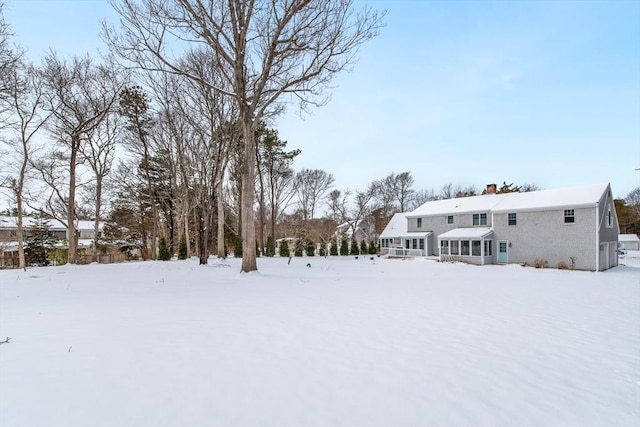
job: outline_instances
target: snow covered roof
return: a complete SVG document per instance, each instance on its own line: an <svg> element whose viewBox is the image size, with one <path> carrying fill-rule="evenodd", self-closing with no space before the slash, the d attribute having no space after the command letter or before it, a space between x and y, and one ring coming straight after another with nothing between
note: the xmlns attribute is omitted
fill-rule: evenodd
<svg viewBox="0 0 640 427"><path fill-rule="evenodd" d="M618 241L621 242L639 242L640 240L640 238L635 234L620 234L618 237Z"/></svg>
<svg viewBox="0 0 640 427"><path fill-rule="evenodd" d="M496 212L527 210L543 210L568 206L576 207L581 206L595 206L609 188L609 184L602 184L518 193L488 194L486 195L431 201L425 203L413 211L405 214L406 218L453 214L489 211Z"/></svg>
<svg viewBox="0 0 640 427"><path fill-rule="evenodd" d="M456 198L432 201L427 202L417 208L413 211L406 214L407 217L432 216L439 215L475 212L490 211L505 198L506 194L493 194L489 195Z"/></svg>
<svg viewBox="0 0 640 427"><path fill-rule="evenodd" d="M380 235L380 238L398 237L403 234L407 234L407 222L406 218L405 213L396 213L384 229Z"/></svg>
<svg viewBox="0 0 640 427"><path fill-rule="evenodd" d="M457 228L446 232L438 236L439 239L457 239L462 238L479 239L484 238L490 236L493 232L492 227L475 227L471 228Z"/></svg>
<svg viewBox="0 0 640 427"><path fill-rule="evenodd" d="M595 206L609 188L609 184L597 184L585 186L554 189L520 193L508 193L503 201L498 204L493 210L495 212L500 212L521 210L550 209L564 207Z"/></svg>
<svg viewBox="0 0 640 427"><path fill-rule="evenodd" d="M0 216L0 228L7 229L14 229L17 227L18 219L17 217L9 216ZM95 222L94 221L80 220L76 222L76 228L79 230L93 230ZM49 226L51 230L62 230L66 231L67 227L61 222L55 219L45 220ZM26 228L37 226L38 219L33 217L23 216L23 226ZM99 222L99 230L102 230L103 226L103 222Z"/></svg>

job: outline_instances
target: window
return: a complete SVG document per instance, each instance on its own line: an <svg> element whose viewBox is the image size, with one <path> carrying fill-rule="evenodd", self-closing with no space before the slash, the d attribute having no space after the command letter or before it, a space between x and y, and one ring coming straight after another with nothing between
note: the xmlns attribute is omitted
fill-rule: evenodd
<svg viewBox="0 0 640 427"><path fill-rule="evenodd" d="M564 210L564 223L567 224L571 223L575 223L575 214L574 209L566 209L568 210Z"/></svg>
<svg viewBox="0 0 640 427"><path fill-rule="evenodd" d="M470 255L470 241L464 240L462 241L461 242L461 249L460 254L463 255Z"/></svg>
<svg viewBox="0 0 640 427"><path fill-rule="evenodd" d="M490 240L485 240L484 243L484 256L491 256L492 254L492 241Z"/></svg>
<svg viewBox="0 0 640 427"><path fill-rule="evenodd" d="M454 222L454 217L452 215L448 215L450 216L447 216L447 224L453 224Z"/></svg>
<svg viewBox="0 0 640 427"><path fill-rule="evenodd" d="M422 218L417 218L417 228L422 228Z"/></svg>
<svg viewBox="0 0 640 427"><path fill-rule="evenodd" d="M606 227L608 228L612 228L613 226L613 219L611 205L608 206L607 216L607 220Z"/></svg>
<svg viewBox="0 0 640 427"><path fill-rule="evenodd" d="M508 225L513 226L517 225L517 222L516 213L508 213Z"/></svg>
<svg viewBox="0 0 640 427"><path fill-rule="evenodd" d="M442 240L440 244L441 254L444 255L449 255L449 241L447 240Z"/></svg>
<svg viewBox="0 0 640 427"><path fill-rule="evenodd" d="M417 239L412 239L412 249L417 249Z"/></svg>
<svg viewBox="0 0 640 427"><path fill-rule="evenodd" d="M424 239L419 239L419 248L420 250L424 250Z"/></svg>
<svg viewBox="0 0 640 427"><path fill-rule="evenodd" d="M481 241L477 240L473 240L475 241L472 241L472 256L481 256Z"/></svg>
<svg viewBox="0 0 640 427"><path fill-rule="evenodd" d="M473 214L473 225L486 225L487 223L487 215L486 213L482 213L480 214Z"/></svg>
<svg viewBox="0 0 640 427"><path fill-rule="evenodd" d="M451 253L451 255L459 255L459 241L455 240L454 240L450 242L451 248L450 247Z"/></svg>

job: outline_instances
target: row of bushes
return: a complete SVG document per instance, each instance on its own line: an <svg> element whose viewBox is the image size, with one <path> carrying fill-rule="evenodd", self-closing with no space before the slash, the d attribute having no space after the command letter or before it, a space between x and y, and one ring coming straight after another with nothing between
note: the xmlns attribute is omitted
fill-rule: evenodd
<svg viewBox="0 0 640 427"><path fill-rule="evenodd" d="M279 255L283 257L295 256L300 257L304 255L311 256L315 256L316 252L320 256L325 256L329 255L336 256L376 254L378 250L376 243L372 240L368 245L364 239L359 245L355 240L349 243L347 239L342 239L340 247L334 244L328 246L326 242L321 243L318 250L316 243L310 240L300 240L296 241L293 248L289 248L289 244L286 240L282 241L279 251ZM165 238L161 238L159 242L158 251L158 260L171 260L171 255ZM275 257L276 251L273 239L270 236L266 242L264 255L268 257ZM177 258L182 260L187 258L187 243L182 237L179 242ZM242 240L238 238L234 243L234 257L242 257ZM257 256L261 255L258 244L256 241L256 252Z"/></svg>

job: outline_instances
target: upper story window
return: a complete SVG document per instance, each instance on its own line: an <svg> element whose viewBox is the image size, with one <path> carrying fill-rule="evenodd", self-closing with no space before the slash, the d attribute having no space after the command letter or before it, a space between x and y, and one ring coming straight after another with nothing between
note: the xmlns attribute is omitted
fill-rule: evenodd
<svg viewBox="0 0 640 427"><path fill-rule="evenodd" d="M575 213L574 209L568 209L564 210L564 223L566 224L570 224L575 223Z"/></svg>
<svg viewBox="0 0 640 427"><path fill-rule="evenodd" d="M417 218L417 228L421 228L422 226L422 218Z"/></svg>
<svg viewBox="0 0 640 427"><path fill-rule="evenodd" d="M508 225L513 226L517 225L517 218L516 213L508 213Z"/></svg>
<svg viewBox="0 0 640 427"><path fill-rule="evenodd" d="M487 215L486 213L482 213L480 214L473 214L473 225L486 225L487 223Z"/></svg>
<svg viewBox="0 0 640 427"><path fill-rule="evenodd" d="M607 215L606 222L606 227L608 228L612 228L613 226L613 215L611 205L608 205Z"/></svg>
<svg viewBox="0 0 640 427"><path fill-rule="evenodd" d="M449 215L448 217L447 215L447 224L452 224L454 223L454 219L453 215Z"/></svg>

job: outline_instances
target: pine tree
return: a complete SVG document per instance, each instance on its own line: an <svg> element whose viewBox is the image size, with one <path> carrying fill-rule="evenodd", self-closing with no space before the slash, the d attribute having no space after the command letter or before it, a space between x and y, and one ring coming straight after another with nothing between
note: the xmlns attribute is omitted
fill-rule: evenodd
<svg viewBox="0 0 640 427"><path fill-rule="evenodd" d="M188 251L188 250L185 237L182 235L179 242L178 253L178 258L179 260L183 260L187 259Z"/></svg>
<svg viewBox="0 0 640 427"><path fill-rule="evenodd" d="M340 255L345 256L349 255L349 247L348 242L346 237L343 237L341 242L340 251Z"/></svg>
<svg viewBox="0 0 640 427"><path fill-rule="evenodd" d="M354 239L352 239L351 246L349 254L352 255L359 255L360 251L359 252L359 247L357 241Z"/></svg>
<svg viewBox="0 0 640 427"><path fill-rule="evenodd" d="M316 245L313 241L309 240L307 240L306 247L306 252L307 256L314 256L315 254Z"/></svg>
<svg viewBox="0 0 640 427"><path fill-rule="evenodd" d="M164 237L161 237L159 241L158 257L158 260L163 261L168 261L171 259L171 255L168 248L166 240Z"/></svg>
<svg viewBox="0 0 640 427"><path fill-rule="evenodd" d="M267 239L265 251L265 256L269 257L273 257L275 254L275 250L273 238L270 235Z"/></svg>
<svg viewBox="0 0 640 427"><path fill-rule="evenodd" d="M333 256L338 256L339 254L338 249L338 245L334 242L332 240L330 247L330 255Z"/></svg>
<svg viewBox="0 0 640 427"><path fill-rule="evenodd" d="M239 236L235 238L234 247L234 257L237 258L242 258L243 254L243 249L242 240Z"/></svg>
<svg viewBox="0 0 640 427"><path fill-rule="evenodd" d="M326 242L321 242L320 248L319 251L319 255L323 257L325 257L327 254Z"/></svg>
<svg viewBox="0 0 640 427"><path fill-rule="evenodd" d="M303 255L303 242L300 240L296 240L295 247L294 255L297 257L302 257Z"/></svg>
<svg viewBox="0 0 640 427"><path fill-rule="evenodd" d="M369 251L367 244L364 238L363 239L360 246L360 254L363 255L367 254Z"/></svg>
<svg viewBox="0 0 640 427"><path fill-rule="evenodd" d="M369 245L369 249L368 253L372 255L377 254L378 250L376 242L373 240L372 240Z"/></svg>
<svg viewBox="0 0 640 427"><path fill-rule="evenodd" d="M38 219L33 227L27 230L25 237L25 260L27 265L49 266L49 262L48 255L50 250L54 245L55 241L55 237L47 221L41 218Z"/></svg>
<svg viewBox="0 0 640 427"><path fill-rule="evenodd" d="M290 253L287 240L282 240L280 247L279 254L282 257L289 257Z"/></svg>

